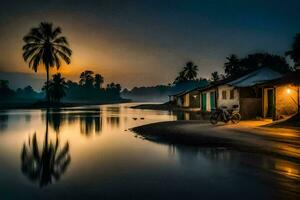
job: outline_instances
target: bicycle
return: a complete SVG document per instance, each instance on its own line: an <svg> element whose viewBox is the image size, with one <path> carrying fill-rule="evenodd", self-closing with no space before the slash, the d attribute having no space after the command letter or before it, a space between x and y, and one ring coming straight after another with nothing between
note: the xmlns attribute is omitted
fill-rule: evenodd
<svg viewBox="0 0 300 200"><path fill-rule="evenodd" d="M240 122L241 118L241 116L239 112L237 111L238 105L234 105L232 110L228 110L227 107L222 107L215 110L212 114L210 118L210 120L211 124L215 124L214 125L218 123L218 121L221 121L227 123L230 121L235 124Z"/></svg>

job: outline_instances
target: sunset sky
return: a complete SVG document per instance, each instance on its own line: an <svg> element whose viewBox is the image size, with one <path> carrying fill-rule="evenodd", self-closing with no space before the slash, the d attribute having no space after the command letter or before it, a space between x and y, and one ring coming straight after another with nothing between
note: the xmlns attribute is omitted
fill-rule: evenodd
<svg viewBox="0 0 300 200"><path fill-rule="evenodd" d="M300 31L300 1L286 0L283 4L282 0L263 1L259 0L212 0L208 1L192 0L99 0L12 0L8 1L1 1L0 12L0 79L8 79L13 87L25 86L31 83L37 90L45 79L43 66L37 76L22 59L22 37L28 32L30 28L36 26L42 21L49 21L63 28L63 33L68 39L73 52L71 65L63 66L60 71L69 79L78 80L79 73L87 68L103 75L107 82L119 82L123 87L146 86L160 84L166 84L172 82L177 73L187 60L193 60L199 67L200 76L207 77L215 70L221 71L226 56L232 53L243 56L249 53L265 51L282 55L290 46L294 35Z"/></svg>

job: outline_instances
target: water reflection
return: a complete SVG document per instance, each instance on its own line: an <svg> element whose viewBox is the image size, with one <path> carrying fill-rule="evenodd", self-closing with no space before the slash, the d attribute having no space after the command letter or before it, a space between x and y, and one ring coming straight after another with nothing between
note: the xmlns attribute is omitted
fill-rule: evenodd
<svg viewBox="0 0 300 200"><path fill-rule="evenodd" d="M102 125L103 127L101 112L100 108L97 109L93 108L94 109L89 109L87 113L87 111L83 111L79 109L73 110L75 109L60 109L50 110L48 118L50 127L57 133L59 133L61 128L65 125L70 125L79 124L80 128L80 133L88 137L92 135L94 133L98 135L102 132ZM45 117L43 114L42 116L45 121Z"/></svg>
<svg viewBox="0 0 300 200"><path fill-rule="evenodd" d="M4 114L0 113L0 131L5 131L7 128L9 117L7 114L3 113Z"/></svg>
<svg viewBox="0 0 300 200"><path fill-rule="evenodd" d="M96 134L100 134L102 130L102 117L99 116L101 115L88 114L84 114L86 115L80 116L80 130L81 134L85 135L86 136L91 136L93 133L94 131Z"/></svg>
<svg viewBox="0 0 300 200"><path fill-rule="evenodd" d="M56 137L54 142L49 138L48 129L48 123L52 120L48 120L49 113L47 112L46 122L46 126L45 137L40 151L40 149L36 133L34 133L32 137L28 139L28 144L24 143L21 154L21 170L24 175L31 181L39 184L40 187L46 186L50 184L54 181L58 181L64 173L68 167L71 161L71 157L69 151L69 144L67 141L62 147L58 137L58 133L56 133ZM55 130L58 131L60 126L55 121L52 121ZM55 117L52 119L61 119Z"/></svg>
<svg viewBox="0 0 300 200"><path fill-rule="evenodd" d="M120 123L120 118L117 116L110 116L106 118L107 122L107 124L111 126L113 128L118 128Z"/></svg>
<svg viewBox="0 0 300 200"><path fill-rule="evenodd" d="M245 169L244 173L248 173L248 169L249 170L257 169L257 172L252 175L257 177L262 182L266 183L274 188L276 192L273 197L275 199L298 199L300 195L300 164L296 162L293 162L274 157L254 154L250 153L245 153L237 152L224 148L206 148L192 147L183 145L179 145L169 144L169 156L178 158L178 160L182 166L196 166L199 159L205 159L210 162L217 162L228 163L228 165L234 166Z"/></svg>

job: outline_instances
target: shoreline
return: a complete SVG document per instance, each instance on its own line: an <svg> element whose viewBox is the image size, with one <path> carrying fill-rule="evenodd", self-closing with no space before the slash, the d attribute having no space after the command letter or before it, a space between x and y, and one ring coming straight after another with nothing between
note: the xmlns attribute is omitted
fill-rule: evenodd
<svg viewBox="0 0 300 200"><path fill-rule="evenodd" d="M99 105L115 104L124 103L131 103L132 101L128 99L122 99L120 100L111 101L93 102L63 102L59 104L53 104L49 106L45 105L47 103L43 102L28 102L10 103L0 104L0 110L22 109L46 109L48 108L53 109L57 108L74 107L86 106Z"/></svg>
<svg viewBox="0 0 300 200"><path fill-rule="evenodd" d="M197 108L186 108L178 107L173 105L168 102L164 103L153 104L149 103L145 103L135 106L130 107L130 108L135 109L153 110L171 111L176 111L193 112L198 112L201 110ZM201 113L205 113L207 112L203 112Z"/></svg>
<svg viewBox="0 0 300 200"><path fill-rule="evenodd" d="M270 122L259 121L253 122L254 121L241 122L240 125L226 124L212 125L202 120L195 120L193 121L171 121L148 124L130 129L133 132L148 140L160 143L180 144L189 145L200 147L226 148L241 151L253 153L261 153L269 156L273 156L282 158L299 163L300 163L300 131L295 129L262 127Z"/></svg>

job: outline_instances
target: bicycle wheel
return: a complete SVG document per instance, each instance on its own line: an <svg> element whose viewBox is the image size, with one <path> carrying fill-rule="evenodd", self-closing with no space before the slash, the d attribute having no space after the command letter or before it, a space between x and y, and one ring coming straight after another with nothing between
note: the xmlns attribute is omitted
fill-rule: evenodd
<svg viewBox="0 0 300 200"><path fill-rule="evenodd" d="M234 113L231 118L232 123L235 123L233 124L239 123L241 119L241 115L238 113Z"/></svg>
<svg viewBox="0 0 300 200"><path fill-rule="evenodd" d="M218 116L220 116L216 113L213 113L210 118L211 125L212 123L214 125L218 123Z"/></svg>

